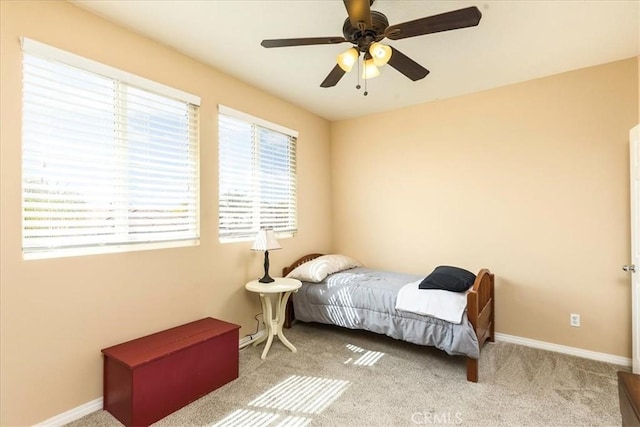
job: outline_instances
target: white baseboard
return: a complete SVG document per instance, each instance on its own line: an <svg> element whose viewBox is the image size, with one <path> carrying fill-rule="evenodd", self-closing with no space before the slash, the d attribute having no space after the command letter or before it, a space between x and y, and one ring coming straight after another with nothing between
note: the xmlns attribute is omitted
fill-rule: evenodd
<svg viewBox="0 0 640 427"><path fill-rule="evenodd" d="M69 423L79 419L103 408L103 396L69 410L39 423L34 425L36 427L61 427ZM243 348L247 346L251 343L265 334L265 330L261 330L255 334L244 337L239 342L239 348Z"/></svg>
<svg viewBox="0 0 640 427"><path fill-rule="evenodd" d="M100 397L63 413L48 419L35 425L37 427L60 427L79 419L91 413L103 409L103 398Z"/></svg>
<svg viewBox="0 0 640 427"><path fill-rule="evenodd" d="M254 334L246 336L240 340L240 343L239 348L241 349L247 346L252 342L262 337L266 333L264 329L263 329Z"/></svg>
<svg viewBox="0 0 640 427"><path fill-rule="evenodd" d="M530 347L571 355L579 357L618 365L628 367L632 367L632 360L629 358L577 348L525 338L499 333L495 333L496 340L520 345Z"/></svg>

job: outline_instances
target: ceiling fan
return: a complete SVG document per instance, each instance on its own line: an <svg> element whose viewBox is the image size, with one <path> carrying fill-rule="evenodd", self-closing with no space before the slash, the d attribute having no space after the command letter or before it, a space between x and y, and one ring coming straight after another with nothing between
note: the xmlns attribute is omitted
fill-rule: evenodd
<svg viewBox="0 0 640 427"><path fill-rule="evenodd" d="M355 46L338 56L337 64L320 85L322 87L334 87L346 72L350 71L363 54L363 76L365 80L379 75L378 67L387 63L405 76L414 81L424 78L429 71L395 48L379 43L385 38L395 40L469 27L477 26L483 14L474 6L414 20L390 26L385 15L369 8L375 0L343 0L348 16L343 25L343 36L282 39L268 39L261 42L262 46L266 48L311 45L338 44L348 42Z"/></svg>

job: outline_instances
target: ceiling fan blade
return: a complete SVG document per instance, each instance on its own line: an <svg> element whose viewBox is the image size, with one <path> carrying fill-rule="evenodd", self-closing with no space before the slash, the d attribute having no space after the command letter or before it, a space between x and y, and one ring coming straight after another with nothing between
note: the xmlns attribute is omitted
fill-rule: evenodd
<svg viewBox="0 0 640 427"><path fill-rule="evenodd" d="M315 37L313 38L303 38L281 39L273 39L263 40L261 43L262 46L266 48L283 47L294 46L313 45L336 44L348 41L342 37Z"/></svg>
<svg viewBox="0 0 640 427"><path fill-rule="evenodd" d="M396 49L392 47L392 54L388 62L388 64L413 81L415 81L424 78L430 71L423 67Z"/></svg>
<svg viewBox="0 0 640 427"><path fill-rule="evenodd" d="M367 28L372 28L372 24L370 8L370 0L343 0L352 26L358 29L363 30Z"/></svg>
<svg viewBox="0 0 640 427"><path fill-rule="evenodd" d="M320 86L326 88L335 86L343 76L346 72L338 65L336 65L323 81Z"/></svg>
<svg viewBox="0 0 640 427"><path fill-rule="evenodd" d="M411 37L457 29L475 26L479 24L482 14L476 6L466 8L457 10L406 22L388 27L385 31L385 36L390 39L395 40Z"/></svg>

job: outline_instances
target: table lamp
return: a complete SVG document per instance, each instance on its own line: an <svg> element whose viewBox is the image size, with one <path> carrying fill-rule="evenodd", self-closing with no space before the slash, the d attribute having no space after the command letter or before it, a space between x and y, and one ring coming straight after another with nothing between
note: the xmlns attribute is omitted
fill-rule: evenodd
<svg viewBox="0 0 640 427"><path fill-rule="evenodd" d="M251 250L264 251L264 276L258 281L262 283L269 283L274 282L274 279L269 276L269 250L273 250L282 249L275 237L275 235L272 229L262 229L257 235Z"/></svg>

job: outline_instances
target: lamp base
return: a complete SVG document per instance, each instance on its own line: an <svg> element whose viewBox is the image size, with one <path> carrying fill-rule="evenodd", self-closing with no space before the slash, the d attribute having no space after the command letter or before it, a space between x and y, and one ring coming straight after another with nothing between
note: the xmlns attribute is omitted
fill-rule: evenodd
<svg viewBox="0 0 640 427"><path fill-rule="evenodd" d="M274 279L269 276L269 271L268 273L269 267L269 255L268 250L265 251L264 266L264 272L265 270L264 276L260 279L259 280L260 283L269 283L274 282Z"/></svg>
<svg viewBox="0 0 640 427"><path fill-rule="evenodd" d="M267 275L265 275L265 276L258 280L261 283L271 283L275 281L274 279Z"/></svg>

